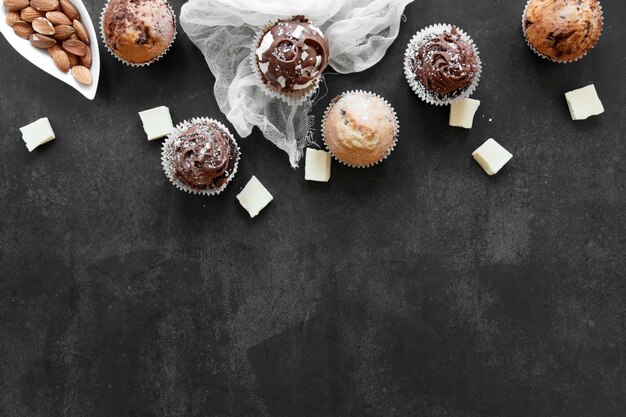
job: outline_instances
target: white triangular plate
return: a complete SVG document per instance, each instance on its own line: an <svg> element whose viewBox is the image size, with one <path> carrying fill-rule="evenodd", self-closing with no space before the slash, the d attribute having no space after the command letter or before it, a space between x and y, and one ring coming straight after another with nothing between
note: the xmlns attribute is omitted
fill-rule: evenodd
<svg viewBox="0 0 626 417"><path fill-rule="evenodd" d="M81 21L88 31L90 38L90 46L92 54L92 64L91 68L92 78L92 84L89 86L85 86L77 82L73 77L70 72L66 73L61 72L54 64L54 62L45 49L39 49L32 46L29 41L19 37L15 34L13 30L6 22L7 10L0 4L0 31L11 46L26 59L42 70L74 88L89 100L93 100L96 94L100 72L100 60L97 35L94 28L91 18L84 5L80 0L72 0L72 3L80 13Z"/></svg>

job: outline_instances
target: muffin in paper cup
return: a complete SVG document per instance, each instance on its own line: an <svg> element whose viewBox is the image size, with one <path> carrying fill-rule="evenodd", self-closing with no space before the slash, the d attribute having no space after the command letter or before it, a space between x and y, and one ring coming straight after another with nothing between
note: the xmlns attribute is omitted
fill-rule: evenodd
<svg viewBox="0 0 626 417"><path fill-rule="evenodd" d="M193 194L210 195L218 195L223 191L234 177L238 169L241 152L233 135L223 124L213 119L204 117L196 118L178 124L163 143L161 158L163 170L170 182L180 190Z"/></svg>
<svg viewBox="0 0 626 417"><path fill-rule="evenodd" d="M282 19L270 22L260 28L255 37L251 49L250 64L258 86L269 96L280 99L292 106L296 106L308 100L317 92L323 72L328 65L329 55L328 41L319 28L303 16L295 16L289 19Z"/></svg>
<svg viewBox="0 0 626 417"><path fill-rule="evenodd" d="M529 48L537 55L552 62L562 64L576 62L588 54L595 46L600 39L604 24L602 7L599 0L582 0L582 3L577 0L567 0L563 3L540 3L534 11L538 9L537 14L541 19L539 31L539 35L529 34L528 29L537 22L531 21L527 15L534 0L528 0L522 15L522 30L525 41ZM558 43L569 44L565 47L569 52L569 56L564 59L546 55L537 49L555 49ZM582 19L582 14L587 14L588 20L573 22L574 18ZM559 32L565 34L562 40L557 42ZM580 43L571 45L581 38L586 44ZM583 11L579 10L581 5L589 5ZM576 13L563 14L563 9L567 12L576 10ZM595 20L595 26L590 23L591 19ZM591 10L597 5L597 11ZM568 6L567 1L573 2ZM547 10L540 10L545 6ZM532 44L537 41L537 46ZM575 25L580 22L580 26Z"/></svg>
<svg viewBox="0 0 626 417"><path fill-rule="evenodd" d="M115 51L109 44L107 39L105 27L107 23L107 12L109 8L114 6L120 0L108 0L103 9L100 16L100 34L104 44L109 53L119 61L131 67L141 67L148 66L165 56L174 43L177 35L176 24L176 16L174 11L170 4L165 0L147 0L137 4L136 9L132 11L132 14L143 15L141 19L146 26L145 20L149 20L150 27L140 34L136 33L134 35L142 36L159 31L163 32L164 40L156 40L162 50L158 55L149 52L147 57L154 56L139 63L140 59L131 60L129 57L123 57L123 53ZM141 8L159 7L166 6L166 10L171 14L172 22L157 21L153 22L147 17L143 16L146 11ZM131 45L136 44L137 38L131 35L139 29L134 28L128 28L122 33L116 35L123 45ZM162 27L167 23L171 23L173 27ZM131 52L141 55L141 51L136 50ZM169 42L165 43L168 37L172 37ZM125 15L131 14L127 9ZM169 16L162 15L162 19ZM152 19L153 15L147 15ZM115 18L111 15L110 20Z"/></svg>
<svg viewBox="0 0 626 417"><path fill-rule="evenodd" d="M399 136L400 126L395 110L386 100L377 94L361 90L354 90L343 93L332 100L325 112L322 122L322 135L324 143L334 159L347 166L355 168L366 168L374 166L387 158L395 148Z"/></svg>
<svg viewBox="0 0 626 417"><path fill-rule="evenodd" d="M404 60L404 73L410 87L422 100L430 104L440 106L447 105L456 99L468 97L474 92L478 85L482 69L482 64L478 49L473 41L464 31L453 25L447 24L434 24L423 29L414 35L406 48ZM440 59L436 62L430 62L420 65L417 58L420 52L428 52L428 57L433 58L434 53L441 51L441 45L433 45L433 49L428 49L428 42L446 36L443 41L454 49L455 54L438 54ZM416 73L418 69L426 78L430 86L425 85Z"/></svg>

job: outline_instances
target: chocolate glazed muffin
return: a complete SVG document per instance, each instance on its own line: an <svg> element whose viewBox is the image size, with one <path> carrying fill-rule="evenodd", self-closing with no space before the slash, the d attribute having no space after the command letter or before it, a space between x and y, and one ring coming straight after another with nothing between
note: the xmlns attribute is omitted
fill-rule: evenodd
<svg viewBox="0 0 626 417"><path fill-rule="evenodd" d="M166 52L174 38L176 25L173 13L166 0L110 0L105 9L102 22L103 37L108 48L122 60L132 64L143 64L152 62Z"/></svg>
<svg viewBox="0 0 626 417"><path fill-rule="evenodd" d="M305 91L315 86L315 82L320 78L328 63L328 41L320 30L302 16L297 16L289 20L280 20L263 35L256 51L256 62L262 76L263 82L274 90L283 93L291 93Z"/></svg>
<svg viewBox="0 0 626 417"><path fill-rule="evenodd" d="M478 70L478 62L473 45L463 40L456 27L452 26L451 31L445 30L442 34L433 35L422 42L419 47L413 60L412 68L416 78L427 90L440 98L453 98L470 86Z"/></svg>
<svg viewBox="0 0 626 417"><path fill-rule="evenodd" d="M163 158L166 171L172 180L181 182L192 191L197 192L221 190L234 176L239 156L239 149L229 132L223 127L210 119L195 119L190 123L184 123L164 144Z"/></svg>
<svg viewBox="0 0 626 417"><path fill-rule="evenodd" d="M596 0L530 0L527 6L524 17L524 34L530 46L541 55L553 60L561 62L569 62L580 58L595 46L601 35L603 23L600 3Z"/></svg>

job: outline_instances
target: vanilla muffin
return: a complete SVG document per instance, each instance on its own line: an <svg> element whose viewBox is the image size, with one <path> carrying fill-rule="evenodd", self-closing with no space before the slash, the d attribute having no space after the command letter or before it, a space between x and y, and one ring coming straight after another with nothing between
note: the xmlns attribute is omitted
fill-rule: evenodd
<svg viewBox="0 0 626 417"><path fill-rule="evenodd" d="M327 110L322 126L324 139L327 147L333 156L341 162L351 167L368 167L374 165L387 157L394 148L399 130L397 119L394 110L385 100L374 94L361 91L355 91L342 94L334 99Z"/></svg>
<svg viewBox="0 0 626 417"><path fill-rule="evenodd" d="M601 8L599 0L530 0L525 11L523 22L524 35L529 45L539 54L547 58L560 62L569 62L580 58L595 46L601 35L603 24Z"/></svg>
<svg viewBox="0 0 626 417"><path fill-rule="evenodd" d="M171 8L165 0L110 0L105 9L102 20L102 31L104 40L109 50L123 61L133 64L145 64L154 61L167 51L175 36L176 30L176 20Z"/></svg>

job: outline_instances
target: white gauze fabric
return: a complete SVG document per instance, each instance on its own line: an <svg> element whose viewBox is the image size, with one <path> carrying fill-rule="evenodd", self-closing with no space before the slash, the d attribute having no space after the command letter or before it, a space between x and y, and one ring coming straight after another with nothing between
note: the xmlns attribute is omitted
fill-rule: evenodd
<svg viewBox="0 0 626 417"><path fill-rule="evenodd" d="M302 14L320 27L329 41L330 49L329 61L334 70L343 74L362 71L374 65L382 59L387 49L397 37L404 8L414 0L191 0L182 6L180 19L183 29L203 54L216 80L214 90L218 106L242 137L250 136L254 126L258 126L266 138L288 153L291 166L297 167L304 148L312 142L313 119L310 115L313 99L298 106L293 106L266 95L257 84L251 68L250 57L255 48L254 39L260 28L269 22Z"/></svg>

